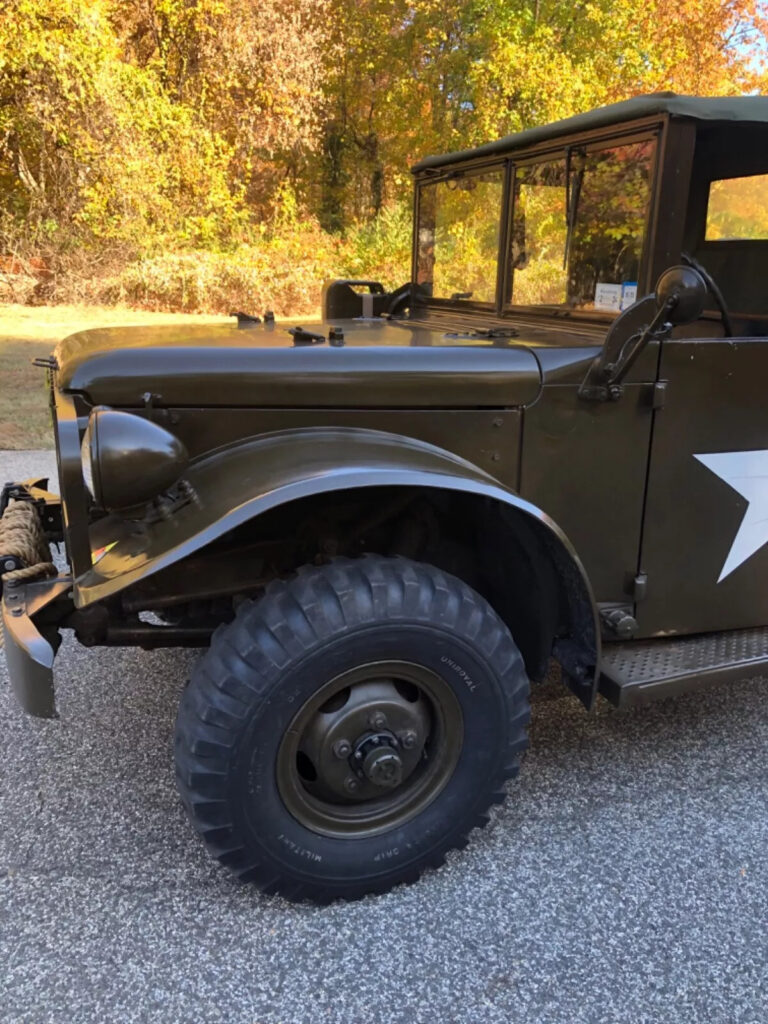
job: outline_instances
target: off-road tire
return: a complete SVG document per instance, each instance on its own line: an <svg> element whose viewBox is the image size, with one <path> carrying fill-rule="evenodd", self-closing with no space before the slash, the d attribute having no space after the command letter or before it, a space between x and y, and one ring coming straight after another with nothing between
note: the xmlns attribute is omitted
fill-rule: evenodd
<svg viewBox="0 0 768 1024"><path fill-rule="evenodd" d="M425 868L440 866L448 850L465 846L471 829L487 824L489 805L503 801L506 781L517 774L527 739L529 685L522 659L508 629L487 602L460 580L433 567L399 558L367 557L302 568L292 580L273 582L259 600L242 603L233 622L218 628L182 696L176 724L175 747L178 786L184 806L212 855L243 879L290 899L325 903L338 898L351 899L416 880ZM463 733L456 764L442 790L422 809L399 827L368 836L339 837L314 831L289 812L279 790L276 763L281 741L299 708L330 678L363 662L383 663L387 658L411 662L441 677L460 706Z"/></svg>

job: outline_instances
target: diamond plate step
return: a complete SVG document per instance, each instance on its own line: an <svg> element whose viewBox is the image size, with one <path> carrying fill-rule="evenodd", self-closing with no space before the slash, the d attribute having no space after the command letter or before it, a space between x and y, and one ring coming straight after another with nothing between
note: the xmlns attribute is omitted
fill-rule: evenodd
<svg viewBox="0 0 768 1024"><path fill-rule="evenodd" d="M601 667L600 692L616 705L623 706L678 694L712 684L768 673L768 626L753 629L719 632L693 636L613 643L604 645Z"/></svg>

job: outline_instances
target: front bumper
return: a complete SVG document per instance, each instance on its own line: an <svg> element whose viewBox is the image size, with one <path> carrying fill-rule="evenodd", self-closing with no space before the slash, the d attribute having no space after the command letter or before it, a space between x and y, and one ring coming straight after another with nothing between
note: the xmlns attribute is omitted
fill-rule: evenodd
<svg viewBox="0 0 768 1024"><path fill-rule="evenodd" d="M53 674L53 663L59 642L58 631L53 627L42 632L33 620L33 616L39 615L48 605L71 589L72 581L70 576L60 576L55 578L5 586L2 601L2 618L5 655L12 687L16 697L24 710L34 716L47 718L56 717Z"/></svg>
<svg viewBox="0 0 768 1024"><path fill-rule="evenodd" d="M2 599L2 635L11 684L17 699L28 713L41 717L55 717L53 662L60 640L57 627L58 607L52 604L72 589L72 579L69 575L46 576L27 568L30 558L36 565L42 559L50 560L48 539L60 539L61 507L59 498L46 490L47 480L29 480L22 483L5 485L0 494L0 563ZM43 574L53 568L42 567Z"/></svg>

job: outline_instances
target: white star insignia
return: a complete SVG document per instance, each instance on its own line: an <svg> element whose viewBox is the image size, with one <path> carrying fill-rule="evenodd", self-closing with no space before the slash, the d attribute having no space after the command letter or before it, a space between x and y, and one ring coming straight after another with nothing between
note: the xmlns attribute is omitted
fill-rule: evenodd
<svg viewBox="0 0 768 1024"><path fill-rule="evenodd" d="M748 505L717 582L719 583L768 542L768 450L697 454L693 456L748 501Z"/></svg>

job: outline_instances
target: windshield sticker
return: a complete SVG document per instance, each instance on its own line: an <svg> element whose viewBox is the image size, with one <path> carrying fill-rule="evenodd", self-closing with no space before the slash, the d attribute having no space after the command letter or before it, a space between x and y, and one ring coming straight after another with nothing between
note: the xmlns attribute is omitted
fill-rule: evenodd
<svg viewBox="0 0 768 1024"><path fill-rule="evenodd" d="M622 298L622 285L598 282L595 291L594 305L596 309L606 310L618 312L621 308Z"/></svg>
<svg viewBox="0 0 768 1024"><path fill-rule="evenodd" d="M622 283L621 290L621 310L626 309L637 301L637 295L638 285L636 281L627 281Z"/></svg>

